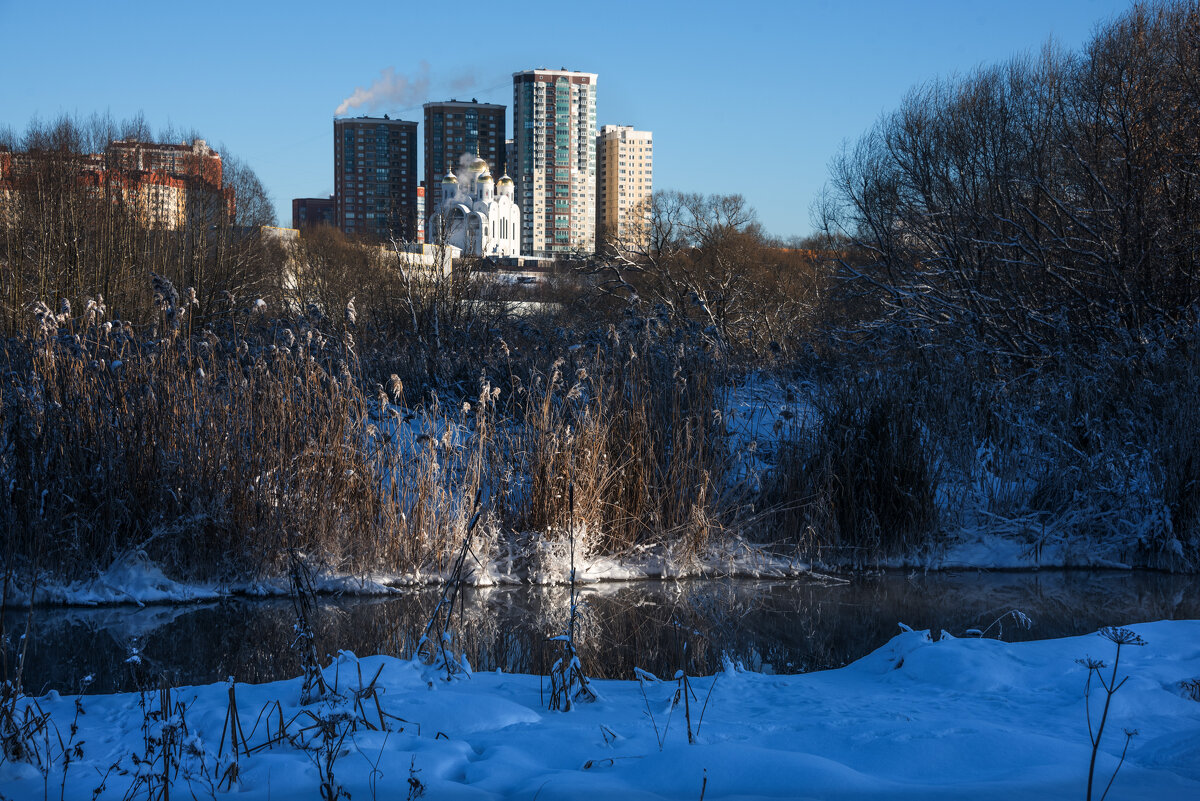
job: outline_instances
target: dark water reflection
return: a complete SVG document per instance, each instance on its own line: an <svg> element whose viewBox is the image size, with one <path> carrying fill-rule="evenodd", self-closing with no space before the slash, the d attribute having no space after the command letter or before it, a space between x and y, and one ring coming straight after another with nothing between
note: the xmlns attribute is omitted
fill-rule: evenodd
<svg viewBox="0 0 1200 801"><path fill-rule="evenodd" d="M1006 618L988 634L1012 641L1084 634L1105 625L1200 617L1200 578L1139 572L1041 572L1035 573L886 574L837 584L794 581L723 580L610 584L584 588L580 652L586 673L599 678L630 678L634 665L668 677L680 667L686 641L689 671L703 674L720 668L722 653L756 671L797 672L841 666L875 650L897 632L897 622L962 635L969 628L984 628L1011 609L1019 609L1035 621L1028 631ZM233 676L239 681L260 682L298 675L300 665L292 644L292 609L289 601L236 599L218 603L171 606L33 610L23 684L28 692L110 692L137 688L127 657L135 647L143 658L142 676L165 674L173 684L207 683ZM455 616L454 632L474 669L542 673L556 656L546 637L562 632L568 602L565 588L512 587L466 591L464 612ZM361 654L408 656L440 592L424 589L386 598L321 598L316 630L318 652L331 654L342 648ZM9 668L30 612L6 614Z"/></svg>

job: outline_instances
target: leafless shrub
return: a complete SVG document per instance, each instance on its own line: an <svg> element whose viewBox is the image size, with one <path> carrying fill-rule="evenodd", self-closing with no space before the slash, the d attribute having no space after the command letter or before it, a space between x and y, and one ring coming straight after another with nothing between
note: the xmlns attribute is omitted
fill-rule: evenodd
<svg viewBox="0 0 1200 801"><path fill-rule="evenodd" d="M828 548L833 559L863 563L883 554L896 554L923 542L936 529L938 518L936 495L939 477L936 465L931 463L932 449L920 418L920 395L904 385L874 378L853 378L826 402L820 425L812 430L797 430L781 444L774 466L766 480L762 501L771 509L764 519L774 530L774 536L817 555Z"/></svg>
<svg viewBox="0 0 1200 801"><path fill-rule="evenodd" d="M263 188L251 170L223 151L223 185L234 192L236 211L231 217L213 192L211 200L195 200L196 211L173 226L148 223L145 210L157 201L145 191L130 190L125 180L101 179L99 169L121 166L120 156L111 146L115 140L131 137L144 141L178 142L175 133L167 131L156 138L141 118L120 122L95 114L89 119L65 116L50 122L32 121L22 137L0 156L0 259L7 279L0 286L0 328L8 337L25 328L24 310L31 301L92 298L140 326L152 322L161 312L143 289L147 270L164 277L179 287L193 287L196 295L168 305L206 322L217 309L216 295L222 290L242 294L269 292L280 284L281 255L271 241L260 236L257 226L275 224ZM182 315L169 322L183 324Z"/></svg>
<svg viewBox="0 0 1200 801"><path fill-rule="evenodd" d="M574 493L572 483L567 485L569 515L566 520L567 536L569 551L568 561L570 594L566 630L550 639L561 644L561 653L550 669L551 688L548 709L569 712L579 701L594 702L597 696L583 670L576 646L577 622L579 615L576 579L575 546Z"/></svg>

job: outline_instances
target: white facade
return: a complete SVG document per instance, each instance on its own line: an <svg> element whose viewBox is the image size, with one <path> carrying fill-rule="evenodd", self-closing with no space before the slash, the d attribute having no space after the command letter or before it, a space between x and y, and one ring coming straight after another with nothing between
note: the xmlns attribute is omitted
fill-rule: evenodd
<svg viewBox="0 0 1200 801"><path fill-rule="evenodd" d="M506 174L495 183L483 159L475 157L457 175L450 173L442 180L441 193L442 201L434 214L430 216L426 231L429 241L458 248L464 255L487 256L519 256L521 213L515 201L513 182Z"/></svg>

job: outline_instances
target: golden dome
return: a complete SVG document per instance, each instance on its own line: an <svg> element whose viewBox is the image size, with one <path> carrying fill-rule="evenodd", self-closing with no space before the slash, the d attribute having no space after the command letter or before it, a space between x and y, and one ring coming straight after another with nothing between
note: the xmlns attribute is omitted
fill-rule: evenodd
<svg viewBox="0 0 1200 801"><path fill-rule="evenodd" d="M478 157L470 164L469 169L474 172L487 172L487 163L481 158Z"/></svg>
<svg viewBox="0 0 1200 801"><path fill-rule="evenodd" d="M486 171L476 179L480 182L487 181L493 181L492 176Z"/></svg>
<svg viewBox="0 0 1200 801"><path fill-rule="evenodd" d="M443 178L442 183L447 184L454 184L458 183L457 179L453 173L449 173Z"/></svg>
<svg viewBox="0 0 1200 801"><path fill-rule="evenodd" d="M498 185L512 185L513 181L506 173L497 181Z"/></svg>

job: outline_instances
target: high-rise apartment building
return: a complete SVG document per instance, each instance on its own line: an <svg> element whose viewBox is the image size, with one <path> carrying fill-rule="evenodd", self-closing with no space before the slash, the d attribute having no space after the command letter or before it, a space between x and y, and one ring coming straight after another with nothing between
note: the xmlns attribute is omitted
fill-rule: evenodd
<svg viewBox="0 0 1200 801"><path fill-rule="evenodd" d="M444 199L439 195L444 175L466 168L460 160L466 154L471 162L477 157L485 160L495 172L497 177L504 175L506 170L505 138L506 134L506 106L496 104L450 100L445 102L432 102L424 105L424 179L426 188L435 194L428 199L431 207L435 207Z"/></svg>
<svg viewBox="0 0 1200 801"><path fill-rule="evenodd" d="M537 69L514 73L514 112L513 116L515 163L508 166L516 185L516 201L522 211L522 253L542 257L595 251L596 145L596 104L597 74L559 70Z"/></svg>
<svg viewBox="0 0 1200 801"><path fill-rule="evenodd" d="M385 118L361 117L334 120L336 225L345 232L382 240L392 237L413 242L418 234L417 185L417 122Z"/></svg>
<svg viewBox="0 0 1200 801"><path fill-rule="evenodd" d="M635 130L632 126L604 125L597 139L597 199L596 222L598 244L602 247L611 244L624 250L643 251L648 245L648 225L649 205L652 192L652 174L653 152L652 132Z"/></svg>

